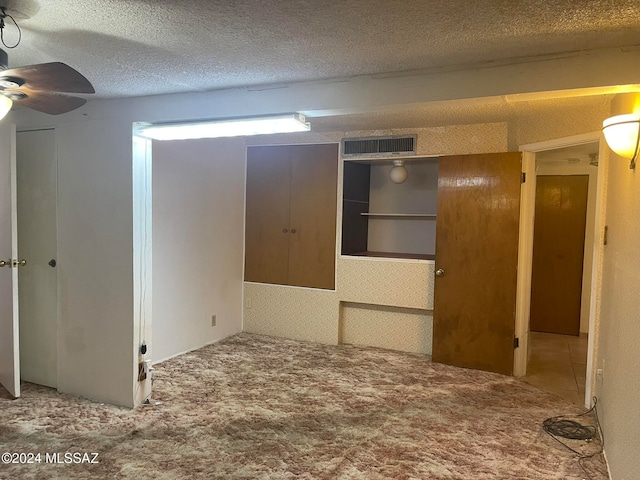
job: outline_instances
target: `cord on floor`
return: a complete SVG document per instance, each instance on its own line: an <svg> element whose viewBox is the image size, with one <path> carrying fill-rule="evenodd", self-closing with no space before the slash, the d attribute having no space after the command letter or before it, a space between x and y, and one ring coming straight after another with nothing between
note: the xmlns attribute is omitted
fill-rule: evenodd
<svg viewBox="0 0 640 480"><path fill-rule="evenodd" d="M566 448L578 456L578 463L582 470L589 480L593 480L591 476L584 465L584 461L595 457L602 454L604 450L604 435L599 420L597 409L597 397L593 396L593 407L576 417L583 417L594 411L596 423L595 425L583 425L577 421L566 418L568 416L557 416L546 419L543 423L543 430L550 436ZM600 438L600 447L598 451L592 454L586 455L578 451L559 438L589 442L597 438L598 435Z"/></svg>

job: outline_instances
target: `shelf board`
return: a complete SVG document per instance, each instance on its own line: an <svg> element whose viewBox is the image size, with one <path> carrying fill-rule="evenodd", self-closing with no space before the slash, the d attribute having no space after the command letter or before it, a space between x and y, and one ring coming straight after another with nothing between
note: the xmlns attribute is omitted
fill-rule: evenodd
<svg viewBox="0 0 640 480"><path fill-rule="evenodd" d="M435 254L413 254L407 253L387 252L365 251L361 252L346 254L342 255L354 256L367 257L386 258L407 259L432 260L435 260Z"/></svg>
<svg viewBox="0 0 640 480"><path fill-rule="evenodd" d="M413 218L436 219L436 214L422 214L414 213L416 214L393 213L378 213L362 212L361 215L363 216L383 218L387 217L388 218Z"/></svg>

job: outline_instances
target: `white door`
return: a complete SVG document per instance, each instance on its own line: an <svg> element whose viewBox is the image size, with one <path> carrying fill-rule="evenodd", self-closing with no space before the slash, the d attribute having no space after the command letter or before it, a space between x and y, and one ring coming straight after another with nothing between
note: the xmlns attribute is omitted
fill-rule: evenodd
<svg viewBox="0 0 640 480"><path fill-rule="evenodd" d="M57 312L57 164L55 140L55 131L51 129L17 132L17 173L18 251L21 259L27 260L26 266L20 269L19 288L20 371L22 380L55 388L57 387Z"/></svg>
<svg viewBox="0 0 640 480"><path fill-rule="evenodd" d="M20 391L19 339L18 332L19 325L18 308L18 267L13 265L17 258L17 221L16 198L16 170L15 125L0 122L0 265L4 265L0 269L0 382L13 397L19 397Z"/></svg>

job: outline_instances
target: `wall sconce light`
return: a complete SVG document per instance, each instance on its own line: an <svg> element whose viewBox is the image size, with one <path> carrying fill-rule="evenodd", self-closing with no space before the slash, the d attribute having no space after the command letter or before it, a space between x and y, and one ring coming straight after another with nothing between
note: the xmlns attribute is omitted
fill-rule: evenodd
<svg viewBox="0 0 640 480"><path fill-rule="evenodd" d="M190 122L149 124L139 128L137 134L143 137L158 140L177 140L258 135L263 134L285 133L309 131L311 126L306 121L304 115L297 113L292 114L222 119L207 120Z"/></svg>
<svg viewBox="0 0 640 480"><path fill-rule="evenodd" d="M394 165L390 171L389 175L390 179L393 183L399 184L404 183L407 179L408 175L408 171L404 165L404 160L394 160L392 165Z"/></svg>
<svg viewBox="0 0 640 480"><path fill-rule="evenodd" d="M630 159L630 169L635 169L640 143L640 116L636 114L623 114L614 116L604 120L602 130L609 148L621 157Z"/></svg>

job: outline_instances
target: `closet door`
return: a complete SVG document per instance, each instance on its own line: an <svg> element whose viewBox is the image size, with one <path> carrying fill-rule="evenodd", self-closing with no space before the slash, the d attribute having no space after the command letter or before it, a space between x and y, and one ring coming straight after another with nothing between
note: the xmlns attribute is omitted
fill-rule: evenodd
<svg viewBox="0 0 640 480"><path fill-rule="evenodd" d="M289 239L291 164L291 153L288 146L268 146L266 147L248 147L247 153L246 210L245 237L245 281L278 284L287 284L289 273Z"/></svg>
<svg viewBox="0 0 640 480"><path fill-rule="evenodd" d="M289 270L289 285L329 289L335 289L337 188L338 152L338 144L288 146L292 154L291 173L291 200Z"/></svg>

